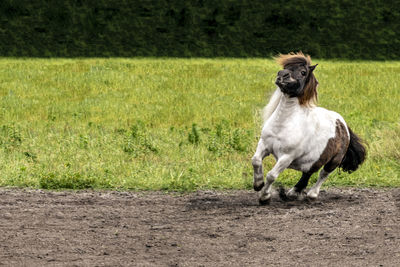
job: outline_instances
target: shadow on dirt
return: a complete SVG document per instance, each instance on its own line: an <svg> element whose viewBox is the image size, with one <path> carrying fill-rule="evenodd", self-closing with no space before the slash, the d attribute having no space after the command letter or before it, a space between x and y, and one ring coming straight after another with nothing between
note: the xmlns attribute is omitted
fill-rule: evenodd
<svg viewBox="0 0 400 267"><path fill-rule="evenodd" d="M333 192L322 190L318 199L316 200L310 200L306 198L303 200L295 200L291 201L285 198L276 190L273 194L272 198L269 204L265 205L260 205L258 202L258 194L252 191L245 191L241 194L230 195L229 192L224 194L207 193L201 192L191 196L188 200L186 206L190 210L204 210L227 209L245 209L252 208L275 209L289 209L293 208L302 209L310 209L318 207L352 206L360 204L364 199L365 197L359 194L350 194L346 192Z"/></svg>

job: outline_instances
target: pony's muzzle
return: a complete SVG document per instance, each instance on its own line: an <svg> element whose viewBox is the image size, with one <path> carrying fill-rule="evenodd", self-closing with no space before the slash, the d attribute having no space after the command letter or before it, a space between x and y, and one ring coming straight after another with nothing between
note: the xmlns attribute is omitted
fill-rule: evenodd
<svg viewBox="0 0 400 267"><path fill-rule="evenodd" d="M277 78L286 79L290 77L290 71L286 69L282 69L284 70L280 70L277 75L279 77Z"/></svg>
<svg viewBox="0 0 400 267"><path fill-rule="evenodd" d="M276 79L276 83L279 84L277 83L282 84L283 82L283 77L278 76Z"/></svg>
<svg viewBox="0 0 400 267"><path fill-rule="evenodd" d="M288 70L284 69L284 70L279 71L277 75L277 77L275 83L276 84L279 86L284 84L285 82L286 84L286 80L290 79L290 72Z"/></svg>

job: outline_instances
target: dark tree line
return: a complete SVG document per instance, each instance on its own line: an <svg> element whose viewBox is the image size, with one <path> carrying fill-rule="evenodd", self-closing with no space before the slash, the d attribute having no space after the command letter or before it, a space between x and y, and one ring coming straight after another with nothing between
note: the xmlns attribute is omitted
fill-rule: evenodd
<svg viewBox="0 0 400 267"><path fill-rule="evenodd" d="M119 56L123 57L142 56L203 57L265 57L279 53L301 50L315 57L326 58L370 59L400 59L400 1L370 0L306 0L298 1L276 0L224 0L218 1L196 0L191 1L177 0L144 0L140 1L118 0L1 0L0 5L0 56L64 57Z"/></svg>

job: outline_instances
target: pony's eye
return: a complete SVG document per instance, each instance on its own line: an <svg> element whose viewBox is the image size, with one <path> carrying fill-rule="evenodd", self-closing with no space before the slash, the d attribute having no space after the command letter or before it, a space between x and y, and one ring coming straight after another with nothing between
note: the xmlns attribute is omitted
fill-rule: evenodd
<svg viewBox="0 0 400 267"><path fill-rule="evenodd" d="M306 74L306 72L305 71L301 71L301 73L304 77Z"/></svg>

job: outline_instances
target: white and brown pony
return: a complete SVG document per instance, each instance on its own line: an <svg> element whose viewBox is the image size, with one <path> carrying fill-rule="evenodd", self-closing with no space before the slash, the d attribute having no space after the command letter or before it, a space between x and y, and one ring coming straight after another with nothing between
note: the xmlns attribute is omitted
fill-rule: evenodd
<svg viewBox="0 0 400 267"><path fill-rule="evenodd" d="M338 167L348 172L355 171L364 160L366 155L366 151L359 137L353 133L340 114L316 106L317 98L317 87L318 83L313 73L317 65L312 66L310 57L300 52L277 56L277 62L284 68L278 72L276 82L277 88L263 112L264 123L256 151L252 159L252 164L254 168L254 189L260 192L259 200L260 204L267 204L271 197L271 185L283 170L290 168L303 172L299 182L287 193L287 198L294 199L299 197L307 186L310 176L322 167L317 182L307 193L307 197L311 199L317 198L322 184L331 172ZM267 173L265 184L263 179L262 160L271 153L276 158L276 165Z"/></svg>

